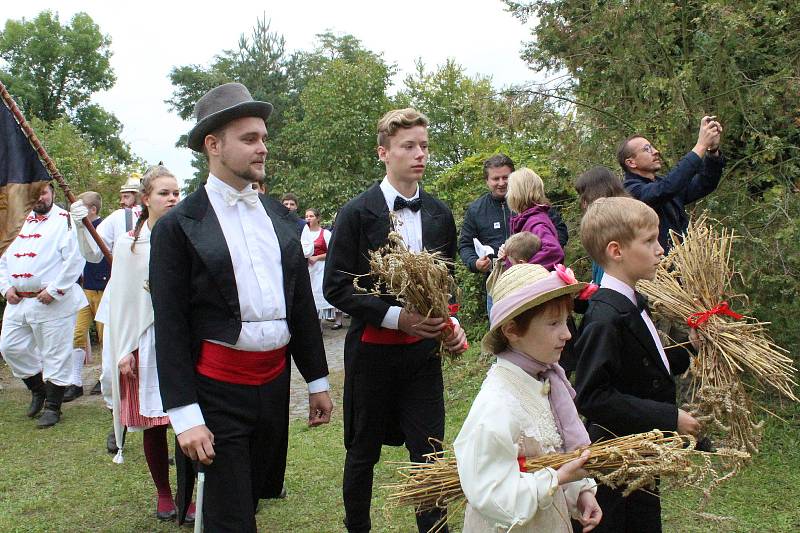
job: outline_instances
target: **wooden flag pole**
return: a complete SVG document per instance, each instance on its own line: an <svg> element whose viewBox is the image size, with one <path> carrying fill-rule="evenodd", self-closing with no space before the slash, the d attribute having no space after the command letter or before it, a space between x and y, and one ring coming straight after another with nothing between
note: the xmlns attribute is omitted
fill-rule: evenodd
<svg viewBox="0 0 800 533"><path fill-rule="evenodd" d="M31 145L37 152L52 178L56 181L70 203L76 202L76 198L68 185L37 137L3 83L0 80L0 95L3 101L12 113L23 131L27 137ZM112 256L111 252L88 218L84 218L82 221L87 230L99 247L110 266L112 262Z"/></svg>

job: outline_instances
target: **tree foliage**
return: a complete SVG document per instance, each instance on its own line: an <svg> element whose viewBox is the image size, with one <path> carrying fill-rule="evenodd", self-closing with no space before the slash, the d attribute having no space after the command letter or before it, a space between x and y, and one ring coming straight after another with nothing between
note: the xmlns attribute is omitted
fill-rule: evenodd
<svg viewBox="0 0 800 533"><path fill-rule="evenodd" d="M20 106L29 118L36 117L49 123L66 116L81 132L86 133L94 146L103 149L121 162L130 161L129 147L118 137L122 126L114 115L91 103L93 93L111 88L115 82L115 76L110 65L111 41L86 13L76 13L68 24L62 25L56 12L44 11L31 20L7 20L0 37L0 75Z"/></svg>
<svg viewBox="0 0 800 533"><path fill-rule="evenodd" d="M719 190L699 205L745 237L737 243L737 257L744 284L759 317L776 322L776 334L791 346L800 344L792 319L800 309L797 302L800 291L800 241L798 185L800 165L800 5L772 0L705 1L535 0L521 2L506 0L509 10L523 20L534 19L533 40L526 44L523 55L533 68L567 75L560 86L535 89L578 104L570 111L584 127L579 135L563 146L575 156L566 165L576 172L584 169L588 161L612 165L615 142L634 132L642 133L659 146L667 158L675 161L693 145L701 116L708 114L718 115L725 128L722 148L729 162Z"/></svg>

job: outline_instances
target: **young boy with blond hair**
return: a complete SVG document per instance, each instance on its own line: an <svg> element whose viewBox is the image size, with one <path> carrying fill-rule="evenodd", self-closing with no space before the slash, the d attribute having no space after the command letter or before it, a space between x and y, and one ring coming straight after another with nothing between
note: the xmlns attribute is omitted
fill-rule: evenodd
<svg viewBox="0 0 800 533"><path fill-rule="evenodd" d="M664 349L651 318L645 298L635 290L639 279L653 279L664 252L659 242L659 220L655 211L643 203L630 197L599 198L589 206L581 222L581 241L591 258L604 268L599 290L590 299L575 345L578 362L576 372L576 404L580 413L587 418L587 427L592 440L632 434L654 429L697 435L700 423L690 415L676 406L676 388L673 376L683 373L689 366L689 352L679 347ZM623 499L621 490L600 486L596 497L605 515L596 532L661 532L659 492L638 490Z"/></svg>
<svg viewBox="0 0 800 533"><path fill-rule="evenodd" d="M522 232L510 236L500 248L492 269L491 273L487 279L486 286L487 293L491 293L496 282L503 273L512 265L528 263L533 256L541 249L541 239L533 233L527 232ZM509 267L505 266L506 258L510 263Z"/></svg>

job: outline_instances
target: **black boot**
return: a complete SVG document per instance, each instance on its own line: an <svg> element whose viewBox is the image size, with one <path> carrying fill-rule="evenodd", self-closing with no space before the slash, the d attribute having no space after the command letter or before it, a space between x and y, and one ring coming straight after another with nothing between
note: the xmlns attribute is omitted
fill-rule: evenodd
<svg viewBox="0 0 800 533"><path fill-rule="evenodd" d="M66 387L56 385L48 381L45 383L46 395L46 399L43 414L38 418L37 425L40 429L50 427L59 422L61 414L60 408L62 403L65 390Z"/></svg>
<svg viewBox="0 0 800 533"><path fill-rule="evenodd" d="M35 417L42 409L45 402L45 385L42 378L42 373L35 374L37 375L22 379L32 394L30 405L26 414L29 417Z"/></svg>
<svg viewBox="0 0 800 533"><path fill-rule="evenodd" d="M74 384L68 386L65 391L63 402L66 403L75 400L75 399L84 395L84 390L82 386L74 385Z"/></svg>

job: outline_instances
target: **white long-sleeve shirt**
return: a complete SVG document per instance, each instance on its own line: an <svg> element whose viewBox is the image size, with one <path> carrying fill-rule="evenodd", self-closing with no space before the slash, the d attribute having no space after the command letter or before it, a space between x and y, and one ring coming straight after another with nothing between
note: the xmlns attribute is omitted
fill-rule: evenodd
<svg viewBox="0 0 800 533"><path fill-rule="evenodd" d="M68 212L55 205L44 216L31 211L17 237L0 258L0 290L4 296L11 286L19 292L39 292L44 289L55 299L47 305L41 303L35 298L23 298L19 304L6 304L5 316L19 322L37 323L65 317L75 313L88 303L82 290L76 283L83 271L85 262L78 249L75 228L71 226Z"/></svg>

